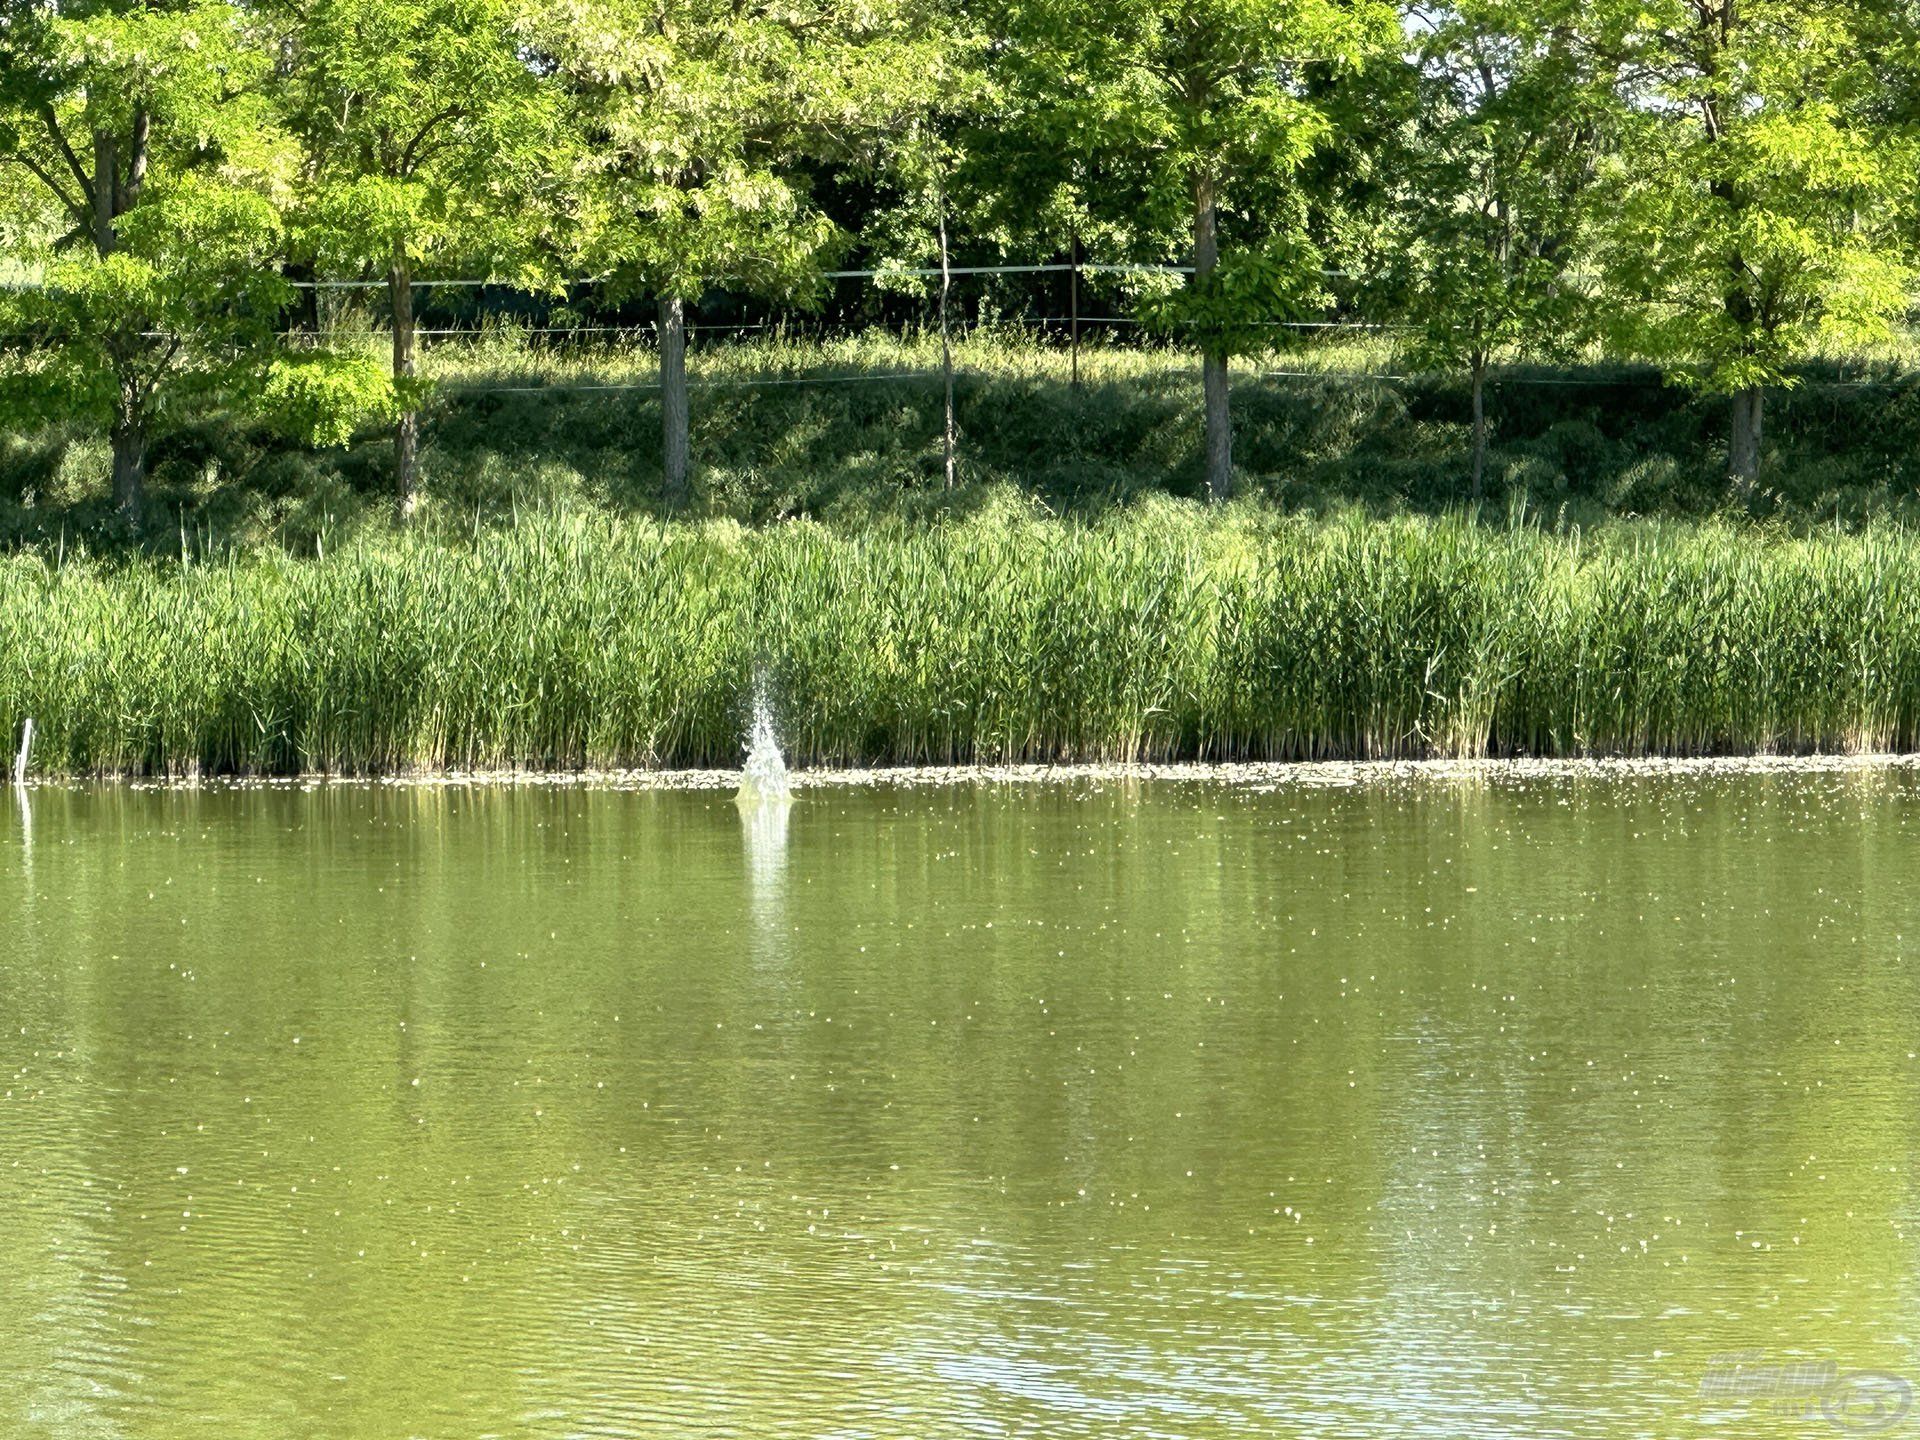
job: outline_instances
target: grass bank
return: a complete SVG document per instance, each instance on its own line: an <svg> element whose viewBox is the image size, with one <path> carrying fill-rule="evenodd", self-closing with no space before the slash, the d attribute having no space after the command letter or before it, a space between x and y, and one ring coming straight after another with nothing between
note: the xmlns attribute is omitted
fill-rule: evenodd
<svg viewBox="0 0 1920 1440"><path fill-rule="evenodd" d="M38 769L68 772L378 772L446 768L700 766L734 763L754 675L765 673L792 758L810 764L1121 760L1625 755L1913 749L1920 740L1920 537L1890 528L1794 537L1725 524L1620 523L1589 537L1427 518L1313 520L1244 505L1221 514L1160 500L1091 523L1046 518L1005 496L965 521L844 531L799 521L765 528L544 514L452 544L420 538L363 540L304 561L266 550L210 562L66 560L24 553L0 561L0 728L36 718Z"/></svg>
<svg viewBox="0 0 1920 1440"><path fill-rule="evenodd" d="M1192 356L1164 348L1087 344L1076 388L1064 349L1004 332L976 332L959 346L960 491L943 489L938 343L930 339L772 340L698 348L692 358L695 513L758 524L802 515L844 525L974 510L1009 486L1083 519L1154 496L1197 497L1202 487L1199 369ZM1664 384L1657 372L1616 365L1504 372L1492 389L1488 510L1589 527L1623 516L1760 518L1792 527L1920 520L1920 394L1911 365L1890 360L1810 365L1797 389L1769 397L1767 472L1759 495L1735 502L1725 481L1725 403ZM541 347L508 333L429 346L424 364L438 388L428 408L422 458L426 525L463 531L541 507L593 508L629 519L662 515L659 411L652 352L642 344ZM180 538L308 552L387 525L392 446L372 430L341 451L293 448L233 412L182 405L153 447L154 470L143 531L125 536L110 504L105 437L61 430L0 435L0 543L179 550ZM1443 514L1467 498L1469 395L1457 376L1395 377L1405 364L1389 338L1301 344L1237 364L1234 403L1239 484L1251 500L1287 513Z"/></svg>

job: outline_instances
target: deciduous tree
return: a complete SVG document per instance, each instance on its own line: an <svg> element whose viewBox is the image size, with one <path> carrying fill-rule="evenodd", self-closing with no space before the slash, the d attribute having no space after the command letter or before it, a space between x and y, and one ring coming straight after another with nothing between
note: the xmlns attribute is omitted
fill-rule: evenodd
<svg viewBox="0 0 1920 1440"><path fill-rule="evenodd" d="M578 178L579 255L610 296L651 295L658 305L665 489L671 502L686 499L691 479L685 307L715 283L762 296L803 298L818 281L823 262L844 237L815 201L807 161L858 154L902 87L923 89L938 76L939 51L923 41L927 16L892 3L848 5L837 0L558 0L543 13L541 39L573 94L583 143Z"/></svg>
<svg viewBox="0 0 1920 1440"><path fill-rule="evenodd" d="M374 273L383 277L391 327L396 509L402 522L414 514L418 493L419 398L414 287L423 275L498 271L535 278L558 225L547 189L564 165L555 94L526 50L525 7L511 0L277 0L275 12L282 26L285 107L305 150L298 220L305 245L334 273Z"/></svg>
<svg viewBox="0 0 1920 1440"><path fill-rule="evenodd" d="M1216 500L1227 498L1233 484L1228 360L1267 341L1264 323L1290 314L1315 281L1320 259L1299 225L1299 207L1277 198L1327 131L1326 117L1300 83L1306 66L1351 64L1399 38L1394 9L1380 0L1007 0L1000 23L1008 38L996 57L1006 84L1024 96L1035 145L1080 146L1112 166L1139 170L1152 204L1167 223L1184 213L1192 278L1181 296L1151 309L1150 318L1191 338L1203 353L1207 491ZM1222 232L1231 225L1241 242L1223 250Z"/></svg>
<svg viewBox="0 0 1920 1440"><path fill-rule="evenodd" d="M1482 495L1487 450L1486 379L1496 355L1564 353L1584 334L1584 280L1574 270L1585 258L1589 195L1598 173L1608 106L1577 44L1546 8L1508 0L1456 0L1443 8L1418 7L1409 13L1417 118L1399 148L1386 280L1380 313L1401 315L1415 327L1411 349L1417 363L1468 374L1472 420L1471 495Z"/></svg>
<svg viewBox="0 0 1920 1440"><path fill-rule="evenodd" d="M1623 343L1730 401L1728 471L1738 493L1751 493L1761 473L1765 393L1794 383L1793 365L1820 344L1853 344L1882 335L1907 301L1906 275L1886 215L1906 177L1882 152L1860 104L1876 83L1860 47L1858 7L1844 0L1638 0L1595 7L1583 18L1597 48L1617 61L1620 137L1606 180L1604 264Z"/></svg>
<svg viewBox="0 0 1920 1440"><path fill-rule="evenodd" d="M287 176L286 150L263 88L269 63L245 12L224 0L66 0L58 5L12 6L0 31L0 165L31 182L51 227L15 226L13 241L27 284L8 297L9 324L40 336L44 344L8 366L8 393L43 414L96 416L111 434L113 493L128 518L139 511L153 421L185 385L262 363L284 292L270 265L282 237L277 203Z"/></svg>

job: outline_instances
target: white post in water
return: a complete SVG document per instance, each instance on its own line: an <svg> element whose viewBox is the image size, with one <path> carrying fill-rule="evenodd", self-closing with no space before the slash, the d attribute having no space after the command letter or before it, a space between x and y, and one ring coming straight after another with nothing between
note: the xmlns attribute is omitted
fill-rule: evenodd
<svg viewBox="0 0 1920 1440"><path fill-rule="evenodd" d="M29 763L34 731L34 720L30 717L24 721L21 743L13 769L13 782L16 787L24 787Z"/></svg>

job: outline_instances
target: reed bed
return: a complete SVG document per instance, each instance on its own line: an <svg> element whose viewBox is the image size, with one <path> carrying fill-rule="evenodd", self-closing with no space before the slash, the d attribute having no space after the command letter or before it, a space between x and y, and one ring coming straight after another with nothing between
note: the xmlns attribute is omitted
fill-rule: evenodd
<svg viewBox="0 0 1920 1440"><path fill-rule="evenodd" d="M947 523L839 531L803 521L764 528L545 514L456 543L423 539L365 540L313 561L253 553L212 562L0 559L0 727L37 721L36 770L76 774L270 773L713 766L736 763L755 681L767 687L790 758L810 765L1911 751L1920 735L1920 537L1889 529L1794 538L1734 525L1623 524L1586 537L1431 519L1327 521L1157 503L1089 524L1041 518L1010 507Z"/></svg>

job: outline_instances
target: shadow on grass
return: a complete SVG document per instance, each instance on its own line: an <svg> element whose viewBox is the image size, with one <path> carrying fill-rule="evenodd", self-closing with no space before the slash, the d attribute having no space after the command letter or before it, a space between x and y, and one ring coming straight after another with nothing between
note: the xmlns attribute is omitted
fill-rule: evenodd
<svg viewBox="0 0 1920 1440"><path fill-rule="evenodd" d="M960 375L957 391L963 485L949 493L942 482L940 379L920 372L846 381L835 364L790 365L777 377L725 379L692 394L697 494L682 513L759 522L804 515L838 523L915 522L972 510L1012 486L1060 513L1089 516L1157 494L1198 497L1201 485L1197 378L1172 355L1117 367L1076 387L1040 367ZM1548 524L1594 525L1615 517L1743 514L1792 526L1920 519L1920 391L1908 376L1821 367L1770 399L1767 475L1759 496L1735 506L1723 477L1724 403L1665 384L1648 369L1513 371L1489 391L1492 434L1485 513L1502 521L1520 509ZM368 433L342 452L304 452L226 413L189 414L156 441L145 514L131 527L114 514L107 495L108 454L102 437L64 429L0 438L0 545L162 552L273 544L301 554L387 522L391 462L385 436ZM628 516L663 516L657 394L634 381L632 364L618 371L459 377L431 401L423 460L427 523L457 535L534 508L585 505ZM1456 512L1466 501L1468 396L1463 382L1443 377L1390 380L1241 371L1234 395L1236 461L1243 490L1286 511Z"/></svg>

